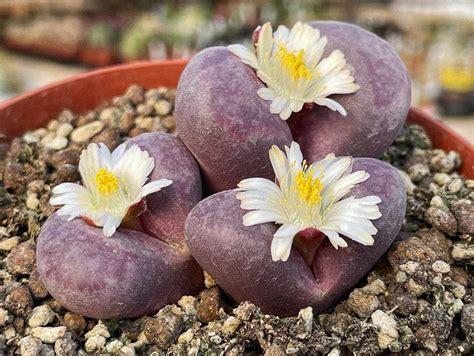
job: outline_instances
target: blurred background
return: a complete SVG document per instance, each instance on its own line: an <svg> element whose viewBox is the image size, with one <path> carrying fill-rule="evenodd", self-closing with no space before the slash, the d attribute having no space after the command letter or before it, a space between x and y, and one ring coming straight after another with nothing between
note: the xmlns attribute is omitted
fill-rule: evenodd
<svg viewBox="0 0 474 356"><path fill-rule="evenodd" d="M163 1L141 0L130 1L110 0L0 0L0 101L25 91L98 67L147 59L185 58L208 46L250 42L254 27L267 21L291 26L297 21L324 19L340 20L355 23L383 37L395 47L411 72L413 91L413 105L423 107L474 143L474 0L373 0L369 1L333 0L253 0Z"/></svg>

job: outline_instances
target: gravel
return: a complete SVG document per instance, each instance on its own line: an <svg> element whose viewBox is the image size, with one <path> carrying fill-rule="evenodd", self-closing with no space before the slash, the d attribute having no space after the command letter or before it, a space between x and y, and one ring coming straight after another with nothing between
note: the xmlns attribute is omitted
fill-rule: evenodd
<svg viewBox="0 0 474 356"><path fill-rule="evenodd" d="M45 127L32 131L13 141L0 164L0 294L0 354L81 356L91 354L135 355L188 354L224 354L228 355L255 354L275 355L296 354L374 354L385 353L466 355L474 353L474 304L473 300L474 230L474 181L464 179L457 171L461 164L458 153L433 149L424 131L416 126L407 126L382 158L398 168L404 180L408 196L406 220L397 240L387 253L349 295L336 306L324 314L314 315L311 308L305 308L295 317L283 318L265 314L248 301L236 306L218 286L212 276L205 274L206 289L197 296L184 296L174 305L167 306L153 315L134 320L102 321L87 318L64 309L47 292L36 269L34 243L43 222L54 211L48 202L52 188L58 183L79 181L77 168L80 152L90 142L104 142L112 149L128 138L149 131L175 132L173 109L175 92L166 88L146 89L133 85L122 95L88 113L76 114L66 110Z"/></svg>

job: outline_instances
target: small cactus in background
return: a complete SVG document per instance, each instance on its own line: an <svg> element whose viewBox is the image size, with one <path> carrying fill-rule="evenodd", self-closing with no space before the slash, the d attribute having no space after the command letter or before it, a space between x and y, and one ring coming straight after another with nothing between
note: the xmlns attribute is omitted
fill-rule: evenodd
<svg viewBox="0 0 474 356"><path fill-rule="evenodd" d="M97 23L90 27L86 37L86 41L88 46L92 48L99 49L107 49L111 48L115 39L114 31L112 27L106 23Z"/></svg>

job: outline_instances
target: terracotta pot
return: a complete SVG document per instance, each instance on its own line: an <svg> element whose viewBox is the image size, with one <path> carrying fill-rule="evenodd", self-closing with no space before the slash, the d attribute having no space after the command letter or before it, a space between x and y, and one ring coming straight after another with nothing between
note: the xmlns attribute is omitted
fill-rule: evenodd
<svg viewBox="0 0 474 356"><path fill-rule="evenodd" d="M90 110L117 95L121 95L131 84L138 84L148 88L161 86L176 87L179 77L187 62L186 60L175 60L171 61L144 62L115 66L86 73L56 83L18 96L0 104L0 140L6 142L28 130L45 126L50 119L58 115L62 110L67 108L75 112L81 112ZM454 150L460 153L464 163L460 170L466 177L474 178L474 146L462 137L442 123L430 117L418 108L411 108L407 118L408 123L415 123L423 127L431 138L434 146L448 151Z"/></svg>
<svg viewBox="0 0 474 356"><path fill-rule="evenodd" d="M115 62L114 54L112 49L102 49L89 47L85 47L80 50L78 57L78 61L84 64L92 66L101 67L110 65Z"/></svg>
<svg viewBox="0 0 474 356"><path fill-rule="evenodd" d="M33 54L42 56L58 60L65 61L72 61L77 55L78 49L74 46L67 48L56 43L53 43L49 41L46 41L42 43L36 43L32 44L28 43L24 43L14 38L5 37L3 45L7 48L19 52L27 54Z"/></svg>

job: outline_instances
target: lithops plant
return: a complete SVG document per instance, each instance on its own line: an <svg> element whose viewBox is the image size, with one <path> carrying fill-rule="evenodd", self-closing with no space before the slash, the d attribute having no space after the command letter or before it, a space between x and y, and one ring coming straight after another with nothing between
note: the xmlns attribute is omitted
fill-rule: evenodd
<svg viewBox="0 0 474 356"><path fill-rule="evenodd" d="M175 106L178 134L199 163L208 192L214 192L233 188L244 177L258 176L271 178L273 173L267 159L267 151L272 144L282 145L291 143L291 133L287 124L270 112L270 104L256 95L256 92L264 87L251 68L245 65L225 47L211 47L201 52L193 58L182 73L178 86Z"/></svg>
<svg viewBox="0 0 474 356"><path fill-rule="evenodd" d="M282 147L293 139L301 144L303 152L310 160L320 159L328 154L377 157L389 146L404 122L410 104L410 81L405 67L396 53L387 42L356 26L338 22L312 22L308 24L297 23L291 30L281 25L274 33L270 24L265 24L255 33L255 50L238 45L208 48L192 59L182 74L177 91L176 112L178 132L184 143L196 158L202 170L207 188L211 193L232 188L242 179L254 176L272 178L271 166L264 164L268 150L272 144Z"/></svg>
<svg viewBox="0 0 474 356"><path fill-rule="evenodd" d="M186 148L177 138L161 133L152 133L139 136L118 147L111 154L105 145L90 144L82 153L79 167L84 186L67 182L53 188L52 205L64 205L45 222L37 242L37 260L39 272L50 294L67 308L85 316L104 319L116 319L136 317L152 313L168 303L176 302L182 295L198 293L203 284L202 271L190 254L184 239L184 222L188 212L202 198L200 174L196 163Z"/></svg>
<svg viewBox="0 0 474 356"><path fill-rule="evenodd" d="M312 306L315 312L322 312L331 306L349 291L370 269L385 252L399 233L403 220L406 202L404 186L396 170L386 163L372 158L357 158L328 156L310 165L304 161L299 146L294 142L284 155L275 145L270 152L270 159L277 178L277 182L261 178L246 179L239 183L239 188L214 194L195 206L186 220L186 236L192 253L200 265L214 277L222 288L238 302L248 300L261 307L264 312L283 316L294 315L302 308Z"/></svg>
<svg viewBox="0 0 474 356"><path fill-rule="evenodd" d="M401 129L408 113L411 100L411 85L409 76L405 66L392 46L374 34L352 24L328 21L316 21L309 24L326 36L328 42L325 50L329 53L338 50L345 54L346 61L353 70L352 74L359 88L355 93L348 95L335 95L334 99L343 107L347 114L344 116L326 106L317 105L294 116L289 123L295 140L300 143L303 153L308 160L320 159L330 152L340 155L349 155L359 157L380 157L393 141Z"/></svg>

